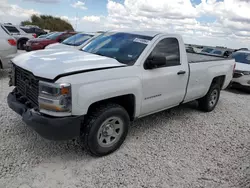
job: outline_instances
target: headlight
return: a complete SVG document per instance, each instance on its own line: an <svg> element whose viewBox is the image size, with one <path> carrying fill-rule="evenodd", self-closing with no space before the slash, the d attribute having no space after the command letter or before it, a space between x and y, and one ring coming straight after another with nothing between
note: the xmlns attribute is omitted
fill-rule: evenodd
<svg viewBox="0 0 250 188"><path fill-rule="evenodd" d="M250 75L250 71L243 71L242 73L245 75Z"/></svg>
<svg viewBox="0 0 250 188"><path fill-rule="evenodd" d="M36 43L32 43L32 45L39 45L39 43L35 42Z"/></svg>
<svg viewBox="0 0 250 188"><path fill-rule="evenodd" d="M67 83L49 83L40 81L39 84L39 106L40 112L48 114L52 114L49 112L59 112L64 113L61 115L70 115L71 113L71 104L72 106L71 99L71 85Z"/></svg>

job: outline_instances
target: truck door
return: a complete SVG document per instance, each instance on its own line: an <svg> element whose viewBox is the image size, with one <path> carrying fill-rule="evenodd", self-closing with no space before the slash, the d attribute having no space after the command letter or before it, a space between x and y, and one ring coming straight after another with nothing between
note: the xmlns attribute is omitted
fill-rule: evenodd
<svg viewBox="0 0 250 188"><path fill-rule="evenodd" d="M174 37L170 38L161 38L156 42L154 47L152 51L144 63L143 70L142 80L143 86L143 98L142 102L141 115L145 115L151 113L175 106L182 102L186 91L186 87L188 78L188 66L187 62L181 60L183 55L186 55L184 47L180 46L178 39ZM161 61L165 59L164 64L159 65L151 67L147 65L154 64L155 61Z"/></svg>

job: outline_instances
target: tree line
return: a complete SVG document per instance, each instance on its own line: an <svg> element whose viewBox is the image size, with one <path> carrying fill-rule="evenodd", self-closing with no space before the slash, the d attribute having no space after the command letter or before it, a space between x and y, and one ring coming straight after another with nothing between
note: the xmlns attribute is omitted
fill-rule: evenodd
<svg viewBox="0 0 250 188"><path fill-rule="evenodd" d="M25 26L26 25L34 25L38 26L43 29L47 29L51 31L63 31L67 30L74 31L73 27L72 26L69 22L58 17L54 17L49 15L32 15L30 19L30 20L23 21L22 20L21 25Z"/></svg>

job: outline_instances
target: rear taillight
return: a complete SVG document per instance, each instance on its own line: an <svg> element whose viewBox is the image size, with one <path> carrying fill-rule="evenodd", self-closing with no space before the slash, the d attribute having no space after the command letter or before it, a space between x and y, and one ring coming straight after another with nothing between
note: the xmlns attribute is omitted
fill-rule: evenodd
<svg viewBox="0 0 250 188"><path fill-rule="evenodd" d="M17 44L15 39L8 39L8 43L13 46L16 46Z"/></svg>
<svg viewBox="0 0 250 188"><path fill-rule="evenodd" d="M37 36L36 34L32 34L32 35L35 39Z"/></svg>

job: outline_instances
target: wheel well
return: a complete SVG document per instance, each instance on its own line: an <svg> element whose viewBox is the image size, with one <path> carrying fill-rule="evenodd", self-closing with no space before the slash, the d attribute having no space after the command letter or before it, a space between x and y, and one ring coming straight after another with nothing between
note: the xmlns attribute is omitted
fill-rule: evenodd
<svg viewBox="0 0 250 188"><path fill-rule="evenodd" d="M135 112L135 96L132 94L127 94L129 95L125 95L111 98L99 101L92 104L90 106L88 109L88 113L94 109L98 106L107 103L115 103L120 105L125 108L125 109L128 113L131 121L134 120Z"/></svg>
<svg viewBox="0 0 250 188"><path fill-rule="evenodd" d="M215 77L212 81L212 84L210 85L214 85L218 84L220 87L221 88L222 88L225 80L225 75L223 75Z"/></svg>
<svg viewBox="0 0 250 188"><path fill-rule="evenodd" d="M18 41L18 43L22 41L28 41L30 39L26 38L21 38L19 39L18 39L17 43Z"/></svg>

